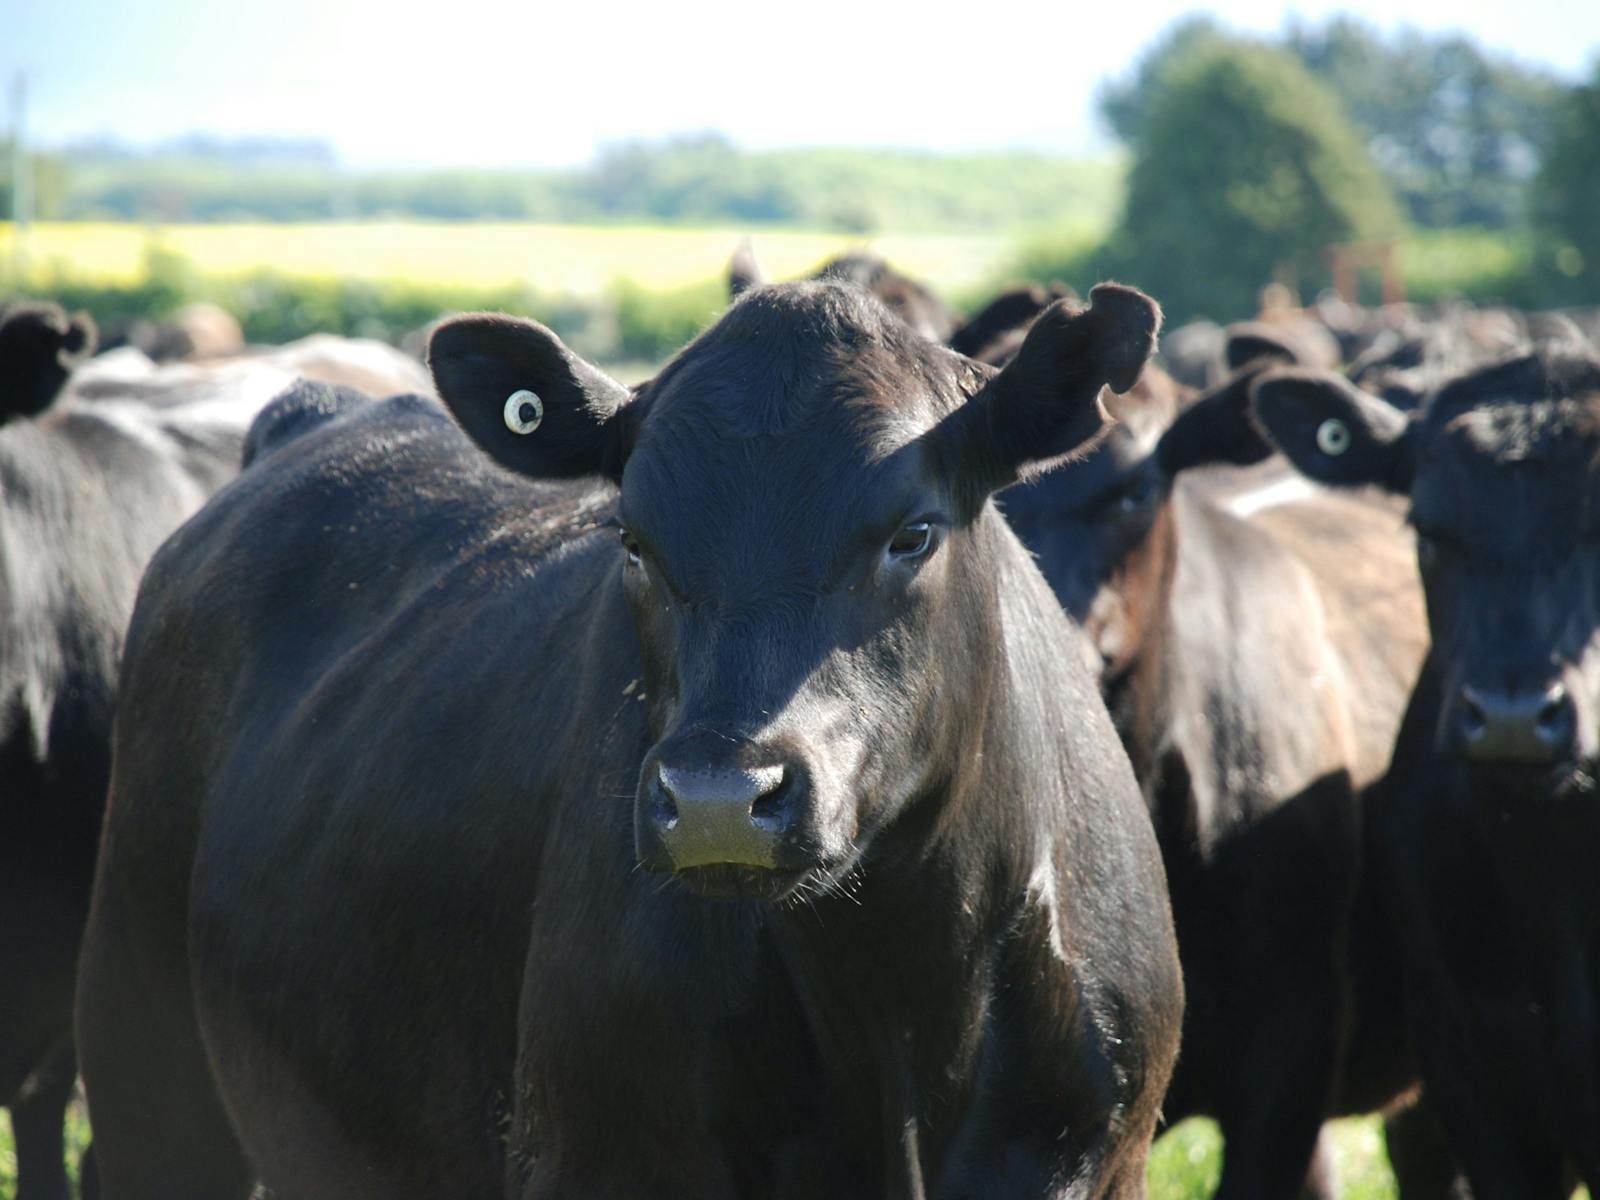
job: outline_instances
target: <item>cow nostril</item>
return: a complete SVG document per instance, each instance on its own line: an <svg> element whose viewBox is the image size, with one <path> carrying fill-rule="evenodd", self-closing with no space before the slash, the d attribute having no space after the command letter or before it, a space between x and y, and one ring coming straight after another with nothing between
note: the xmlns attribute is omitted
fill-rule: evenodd
<svg viewBox="0 0 1600 1200"><path fill-rule="evenodd" d="M770 830L780 829L786 822L791 791L789 772L783 772L777 776L765 790L752 801L750 809L750 820L758 826Z"/></svg>
<svg viewBox="0 0 1600 1200"><path fill-rule="evenodd" d="M1536 717L1536 731L1542 739L1553 743L1564 739L1570 730L1572 710L1566 689L1563 685L1557 684L1546 694L1544 703Z"/></svg>
<svg viewBox="0 0 1600 1200"><path fill-rule="evenodd" d="M1484 735L1488 727L1488 717L1483 707L1473 695L1470 689L1465 689L1460 698L1460 709L1459 726L1462 733L1469 741L1475 741Z"/></svg>
<svg viewBox="0 0 1600 1200"><path fill-rule="evenodd" d="M658 827L664 830L670 830L675 827L678 821L678 808L670 787L662 772L658 769L651 796L651 818Z"/></svg>

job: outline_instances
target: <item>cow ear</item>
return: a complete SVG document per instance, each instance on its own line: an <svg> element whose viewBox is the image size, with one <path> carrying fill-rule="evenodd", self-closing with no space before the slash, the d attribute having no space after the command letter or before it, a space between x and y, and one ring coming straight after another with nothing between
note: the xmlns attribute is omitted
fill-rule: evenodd
<svg viewBox="0 0 1600 1200"><path fill-rule="evenodd" d="M428 359L439 395L472 440L501 464L524 475L543 478L600 474L619 480L626 454L624 425L631 391L569 351L554 333L534 321L498 314L472 314L451 319L436 328L430 340Z"/></svg>
<svg viewBox="0 0 1600 1200"><path fill-rule="evenodd" d="M93 320L83 313L70 317L56 304L17 303L0 312L0 422L17 416L32 417L44 411L56 400L75 366L94 351L97 338Z"/></svg>
<svg viewBox="0 0 1600 1200"><path fill-rule="evenodd" d="M963 407L969 443L963 450L969 480L986 494L1049 469L1090 444L1101 433L1108 418L1100 399L1103 387L1122 392L1133 386L1154 348L1162 314L1154 301L1139 291L1112 283L1093 288L1087 307L1061 299L1044 310L1034 322L1013 359Z"/></svg>
<svg viewBox="0 0 1600 1200"><path fill-rule="evenodd" d="M1340 375L1329 371L1299 368L1265 371L1251 386L1251 405L1258 423L1269 438L1302 473L1321 482L1345 486L1371 484L1396 492L1409 491L1414 461L1414 422L1388 402L1363 392Z"/></svg>
<svg viewBox="0 0 1600 1200"><path fill-rule="evenodd" d="M1257 361L1196 398L1185 407L1160 438L1155 453L1158 463L1169 479L1186 470L1213 464L1250 465L1268 458L1274 450L1255 423L1250 410L1250 387L1268 365Z"/></svg>
<svg viewBox="0 0 1600 1200"><path fill-rule="evenodd" d="M749 238L744 238L738 244L728 265L728 288L730 301L737 299L741 294L765 282L764 273L755 255L753 244Z"/></svg>
<svg viewBox="0 0 1600 1200"><path fill-rule="evenodd" d="M1228 327L1224 349L1224 361L1229 372L1236 372L1247 366L1266 361L1272 361L1291 366L1300 361L1294 347L1276 331L1259 322L1240 322Z"/></svg>

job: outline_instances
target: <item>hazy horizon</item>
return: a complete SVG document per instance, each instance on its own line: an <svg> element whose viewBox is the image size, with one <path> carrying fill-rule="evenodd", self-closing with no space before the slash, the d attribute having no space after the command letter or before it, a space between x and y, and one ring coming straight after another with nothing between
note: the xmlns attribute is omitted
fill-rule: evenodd
<svg viewBox="0 0 1600 1200"><path fill-rule="evenodd" d="M315 0L286 0L269 10L173 0L112 9L80 0L21 5L5 18L9 36L0 51L6 128L11 127L10 81L21 71L28 77L28 138L44 147L108 137L137 149L187 136L305 138L328 143L342 165L353 169L568 166L589 161L608 143L711 132L749 149L836 146L953 152L1016 149L1083 155L1110 146L1093 104L1101 83L1128 70L1154 38L1195 6L1178 0L1093 12L1011 10L1008 20L975 24L970 8L944 16L928 8L917 21L845 0L820 0L790 27L764 23L730 0L640 11L509 9L487 0L460 0L424 26L372 0L322 6ZM1582 16L1588 0L1527 0L1515 7L1488 0L1299 0L1228 0L1205 11L1242 32L1279 33L1290 18L1317 24L1336 14L1355 15L1388 34L1403 27L1468 34L1490 51L1575 79L1600 55L1600 23Z"/></svg>

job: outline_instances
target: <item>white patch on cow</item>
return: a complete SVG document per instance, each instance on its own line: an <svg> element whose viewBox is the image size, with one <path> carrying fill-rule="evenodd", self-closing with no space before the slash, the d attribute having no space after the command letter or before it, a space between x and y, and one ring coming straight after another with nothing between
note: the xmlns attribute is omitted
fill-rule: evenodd
<svg viewBox="0 0 1600 1200"><path fill-rule="evenodd" d="M1056 885L1055 869L1048 852L1042 852L1028 880L1027 890L1030 901L1042 910L1049 924L1049 941L1052 952L1061 963L1069 962L1062 939L1059 922L1059 906Z"/></svg>
<svg viewBox="0 0 1600 1200"><path fill-rule="evenodd" d="M1296 475L1277 480L1256 490L1233 497L1226 502L1226 510L1239 518L1247 518L1268 508L1312 499L1317 493L1315 485L1303 477Z"/></svg>

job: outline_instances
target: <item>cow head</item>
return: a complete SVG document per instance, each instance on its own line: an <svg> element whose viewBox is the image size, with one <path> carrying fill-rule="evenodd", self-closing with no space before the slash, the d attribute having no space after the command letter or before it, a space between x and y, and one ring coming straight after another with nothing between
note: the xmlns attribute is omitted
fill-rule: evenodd
<svg viewBox="0 0 1600 1200"><path fill-rule="evenodd" d="M1263 428L1305 474L1333 484L1372 484L1409 495L1433 645L1430 658L1443 688L1436 747L1476 766L1529 779L1592 783L1600 740L1600 359L1570 348L1550 347L1460 375L1435 391L1421 411L1407 414L1330 373L1275 372L1257 383L1253 403Z"/></svg>
<svg viewBox="0 0 1600 1200"><path fill-rule="evenodd" d="M500 463L532 476L605 474L619 483L617 565L641 643L655 742L642 762L635 804L636 854L647 868L672 871L703 894L772 899L844 876L885 826L965 769L960 751L1000 652L998 571L1021 552L987 500L997 490L1062 460L1099 434L1101 386L1129 387L1151 349L1159 311L1138 291L1103 285L1084 308L1060 305L1044 313L1012 367L995 374L919 337L858 288L823 281L755 289L650 382L630 392L577 359L545 328L498 315L460 317L435 332L430 356L440 393L468 433Z"/></svg>
<svg viewBox="0 0 1600 1200"><path fill-rule="evenodd" d="M1113 402L1117 423L1087 458L1070 472L1055 472L1007 493L1001 502L1008 518L1036 559L1063 606L1083 627L1100 660L1092 664L1107 679L1125 672L1144 647L1167 600L1174 563L1170 503L1172 485L1183 471L1211 463L1249 464L1266 457L1270 449L1247 418L1248 386L1263 364L1253 360L1224 383L1186 404L1172 380L1154 369L1147 370L1136 387Z"/></svg>
<svg viewBox="0 0 1600 1200"><path fill-rule="evenodd" d="M94 350L96 331L92 321L85 313L69 317L57 305L20 302L0 308L0 422L40 414L55 401L75 365Z"/></svg>

